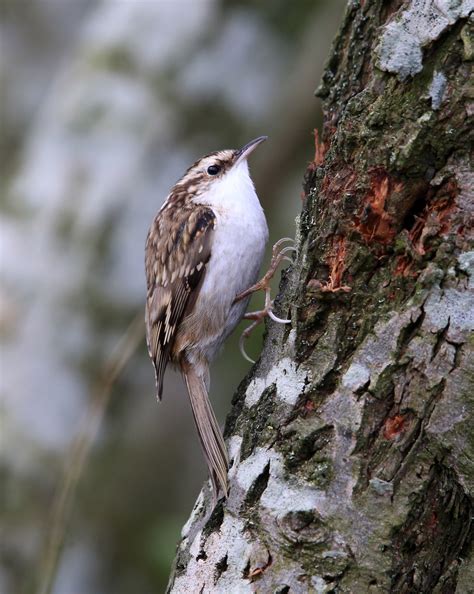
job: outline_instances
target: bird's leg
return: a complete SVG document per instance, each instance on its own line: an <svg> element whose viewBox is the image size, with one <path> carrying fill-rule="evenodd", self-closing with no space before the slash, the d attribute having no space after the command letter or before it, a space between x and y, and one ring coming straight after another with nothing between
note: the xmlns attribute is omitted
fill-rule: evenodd
<svg viewBox="0 0 474 594"><path fill-rule="evenodd" d="M295 246L288 246L280 250L280 247L285 243L289 241L293 242L292 238L283 238L276 242L272 249L272 257L268 271L265 274L259 281L235 297L234 302L235 303L260 290L266 291L269 287L269 282L273 277L279 265L284 259L292 263L294 262L285 254L291 251L296 251Z"/></svg>
<svg viewBox="0 0 474 594"><path fill-rule="evenodd" d="M240 338L239 343L240 350L244 358L250 362L255 363L246 353L244 347L244 340L249 337L252 332L267 316L276 322L286 324L292 321L288 319L282 319L276 316L273 312L273 301L270 295L270 282L274 275L280 263L285 260L294 263L286 254L291 251L297 251L294 246L281 247L288 241L294 242L291 238L282 238L273 246L272 253L272 257L269 269L259 281L235 297L234 302L235 303L260 290L265 291L265 304L264 309L253 312L245 313L244 319L254 320L252 324L243 332Z"/></svg>

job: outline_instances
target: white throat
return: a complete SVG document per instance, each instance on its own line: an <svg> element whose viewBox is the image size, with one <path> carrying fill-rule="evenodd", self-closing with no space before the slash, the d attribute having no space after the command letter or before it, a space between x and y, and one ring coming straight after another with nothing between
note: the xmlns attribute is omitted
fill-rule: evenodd
<svg viewBox="0 0 474 594"><path fill-rule="evenodd" d="M235 166L211 187L210 191L200 195L195 201L210 207L216 215L216 224L212 246L212 253L201 290L194 309L201 316L210 316L213 320L222 317L217 335L210 336L206 357L211 361L222 342L240 320L245 310L248 300L233 303L236 296L256 282L262 261L268 236L268 229L265 217L248 170L247 162L243 161Z"/></svg>
<svg viewBox="0 0 474 594"><path fill-rule="evenodd" d="M250 177L247 161L244 160L235 165L220 179L216 179L207 192L196 197L195 201L200 204L204 204L210 206L219 218L220 215L226 218L226 215L237 216L246 218L256 216L260 218L263 214L253 183Z"/></svg>

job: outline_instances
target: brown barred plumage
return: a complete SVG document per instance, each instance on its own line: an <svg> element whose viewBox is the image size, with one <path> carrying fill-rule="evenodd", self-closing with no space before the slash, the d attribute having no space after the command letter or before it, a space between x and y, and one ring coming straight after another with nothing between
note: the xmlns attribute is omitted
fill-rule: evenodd
<svg viewBox="0 0 474 594"><path fill-rule="evenodd" d="M170 359L178 363L179 354L172 351L181 319L191 311L197 294L196 290L205 273L206 267L210 257L212 233L215 225L215 216L211 209L202 206L198 207L190 202L177 198L172 193L154 221L147 237L145 263L147 283L146 318L147 341L149 353L155 368L157 395L160 400L162 395L164 371Z"/></svg>
<svg viewBox="0 0 474 594"><path fill-rule="evenodd" d="M235 297L255 282L261 262L268 234L265 218L249 176L246 158L266 137L260 137L239 150L220 151L204 157L192 165L175 185L152 224L146 242L145 262L147 285L146 314L146 329L148 350L155 368L157 395L161 400L164 373L168 363L173 363L180 368L186 382L194 417L212 481L214 502L220 490L227 496L227 479L228 461L226 447L208 397L209 381L209 364L222 343L244 314L247 300L236 302Z"/></svg>

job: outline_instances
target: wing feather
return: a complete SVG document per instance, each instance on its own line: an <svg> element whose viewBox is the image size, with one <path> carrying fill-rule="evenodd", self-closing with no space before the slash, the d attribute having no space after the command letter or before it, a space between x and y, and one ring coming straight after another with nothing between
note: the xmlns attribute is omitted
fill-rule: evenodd
<svg viewBox="0 0 474 594"><path fill-rule="evenodd" d="M164 372L172 354L173 344L182 319L195 301L211 255L212 240L216 217L211 209L204 206L180 204L178 208L170 201L170 205L161 209L154 221L147 237L145 263L147 282L147 297L145 318L148 350L155 368L157 395L161 400Z"/></svg>

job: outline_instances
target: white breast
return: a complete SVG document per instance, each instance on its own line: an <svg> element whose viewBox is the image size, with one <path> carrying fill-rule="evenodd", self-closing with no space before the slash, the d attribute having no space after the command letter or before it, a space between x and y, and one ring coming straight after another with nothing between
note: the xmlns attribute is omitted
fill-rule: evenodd
<svg viewBox="0 0 474 594"><path fill-rule="evenodd" d="M264 214L248 172L248 164L244 161L224 176L206 196L204 201L201 196L199 202L210 206L216 215L216 225L212 247L212 254L207 267L206 275L195 306L195 318L202 317L204 325L216 327L215 323L207 324L205 320L210 315L216 323L216 317L221 318L218 325L219 331L207 337L205 350L208 360L212 358L222 342L233 330L244 314L249 299L233 304L236 296L256 282L263 258L268 235L268 229Z"/></svg>

